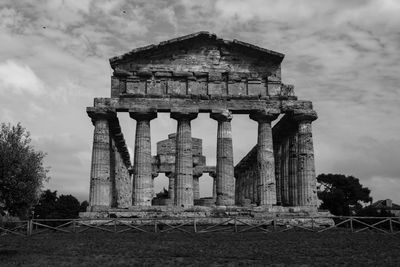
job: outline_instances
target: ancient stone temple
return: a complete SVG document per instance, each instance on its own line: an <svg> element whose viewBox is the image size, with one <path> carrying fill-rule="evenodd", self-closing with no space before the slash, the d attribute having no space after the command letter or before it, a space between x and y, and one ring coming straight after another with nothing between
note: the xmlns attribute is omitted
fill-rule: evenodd
<svg viewBox="0 0 400 267"><path fill-rule="evenodd" d="M164 172L169 179L169 199L160 204L185 210L195 205L221 207L250 207L273 211L284 211L290 209L316 211L316 185L311 124L317 117L310 101L300 100L294 95L294 86L283 84L281 78L281 65L283 54L236 40L228 41L207 32L201 32L136 49L109 60L114 73L111 78L111 96L106 98L94 98L94 107L88 107L87 112L93 122L94 130L90 186L90 212L118 209L138 210L152 205L154 176ZM246 114L258 124L258 137L253 148L235 167L233 161L233 142L242 142L231 138L231 121L235 119L235 114ZM192 138L191 123L200 113L208 113L218 126L215 138L216 166L207 166L201 150L201 139ZM157 142L157 156L151 156L151 125L159 112L169 113L172 120L176 121L176 133L169 135L167 140ZM127 112L136 123L135 147L132 164L117 117L117 112ZM199 201L199 177L204 173L210 173L214 178L214 196L207 201Z"/></svg>

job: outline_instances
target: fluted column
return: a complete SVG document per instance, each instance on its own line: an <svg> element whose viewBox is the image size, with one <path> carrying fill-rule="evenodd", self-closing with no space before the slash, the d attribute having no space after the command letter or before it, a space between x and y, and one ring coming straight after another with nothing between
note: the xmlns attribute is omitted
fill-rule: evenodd
<svg viewBox="0 0 400 267"><path fill-rule="evenodd" d="M136 120L136 129L135 142L133 180L133 197L132 201L134 206L151 206L151 202L153 197L153 188L151 148L150 129L150 121L157 117L157 113L149 110L130 110L129 115Z"/></svg>
<svg viewBox="0 0 400 267"><path fill-rule="evenodd" d="M211 172L210 171L209 176L213 178L213 182L212 195L214 201L216 201L217 197L217 189L216 172Z"/></svg>
<svg viewBox="0 0 400 267"><path fill-rule="evenodd" d="M165 173L169 180L168 191L169 204L170 202L173 206L175 199L175 173L173 172L172 172Z"/></svg>
<svg viewBox="0 0 400 267"><path fill-rule="evenodd" d="M93 211L104 210L111 207L112 201L111 165L110 167L111 159L111 146L110 129L109 127L110 121L116 119L116 113L109 110L102 110L88 107L87 112L93 123L94 127L93 145L92 154L90 180L89 211Z"/></svg>
<svg viewBox="0 0 400 267"><path fill-rule="evenodd" d="M315 174L314 151L313 146L312 131L311 122L317 119L317 115L315 111L311 111L306 113L300 114L295 114L294 118L298 123L298 164L297 168L298 178L298 204L301 206L316 206L317 204L316 179Z"/></svg>
<svg viewBox="0 0 400 267"><path fill-rule="evenodd" d="M232 117L231 113L227 110L223 110L221 111L215 111L209 115L211 119L217 120L218 124L217 135L217 157L216 172L217 177L216 179L217 193L216 206L234 206L234 191L235 181L234 176L233 153L232 141L231 124Z"/></svg>
<svg viewBox="0 0 400 267"><path fill-rule="evenodd" d="M289 148L288 175L288 186L289 205L292 206L298 206L298 181L297 177L298 173L297 167L298 161L298 144L297 140L298 136L296 131L289 136Z"/></svg>
<svg viewBox="0 0 400 267"><path fill-rule="evenodd" d="M289 188L288 177L289 155L288 150L289 152L289 144L288 139L289 138L285 137L282 143L281 148L281 197L282 205L286 206L289 205Z"/></svg>
<svg viewBox="0 0 400 267"><path fill-rule="evenodd" d="M175 205L181 207L185 208L193 206L193 156L192 149L191 126L191 120L197 117L197 112L172 111L170 117L177 120L176 149L175 171L176 175L175 182Z"/></svg>
<svg viewBox="0 0 400 267"><path fill-rule="evenodd" d="M277 204L280 205L282 204L281 189L281 184L282 186L281 179L282 179L281 172L281 140L274 140L274 154L275 166L276 192Z"/></svg>
<svg viewBox="0 0 400 267"><path fill-rule="evenodd" d="M193 175L193 196L194 200L196 200L200 199L200 192L199 183L199 179L202 174L198 175Z"/></svg>
<svg viewBox="0 0 400 267"><path fill-rule="evenodd" d="M258 122L258 131L257 154L257 166L259 177L258 187L257 194L260 198L259 201L259 205L276 205L276 195L275 172L275 168L273 150L272 134L271 123L276 118L279 113L279 110L262 110L264 111L255 112L250 114L250 118Z"/></svg>

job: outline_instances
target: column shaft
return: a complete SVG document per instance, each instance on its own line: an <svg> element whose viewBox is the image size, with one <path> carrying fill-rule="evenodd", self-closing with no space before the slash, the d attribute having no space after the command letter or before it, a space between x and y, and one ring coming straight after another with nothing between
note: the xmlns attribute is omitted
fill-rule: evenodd
<svg viewBox="0 0 400 267"><path fill-rule="evenodd" d="M97 209L106 208L111 206L111 191L110 168L110 140L109 123L106 118L98 118L93 120L95 128L94 131L92 155L91 171L89 204L92 211Z"/></svg>
<svg viewBox="0 0 400 267"><path fill-rule="evenodd" d="M288 172L289 176L288 182L289 190L289 205L292 206L298 206L298 189L297 172L298 154L297 147L298 149L297 142L297 133L293 133L289 138L289 168Z"/></svg>
<svg viewBox="0 0 400 267"><path fill-rule="evenodd" d="M216 173L213 177L212 175L213 181L213 189L212 196L215 201L216 201L217 197L217 188Z"/></svg>
<svg viewBox="0 0 400 267"><path fill-rule="evenodd" d="M216 186L217 194L217 198L216 202L217 206L234 206L235 181L234 177L233 154L232 138L231 129L231 121L232 117L229 111L225 110L219 112L211 113L210 117L218 121L217 138L217 151L216 178L217 182Z"/></svg>
<svg viewBox="0 0 400 267"><path fill-rule="evenodd" d="M150 120L137 120L135 143L134 164L134 190L135 192L133 202L135 206L151 206L152 194L152 178L151 174L152 170L151 165L151 151L150 128Z"/></svg>
<svg viewBox="0 0 400 267"><path fill-rule="evenodd" d="M193 176L193 196L194 200L196 200L200 199L200 195L199 182L199 176L195 176L197 175Z"/></svg>
<svg viewBox="0 0 400 267"><path fill-rule="evenodd" d="M272 141L271 121L259 121L258 128L258 144L257 155L258 169L260 178L259 185L260 205L272 205L276 204L276 191L275 184L274 161Z"/></svg>
<svg viewBox="0 0 400 267"><path fill-rule="evenodd" d="M298 130L298 170L298 192L299 190L298 199L299 205L304 206L317 206L316 180L315 176L314 153L312 135L311 120L316 119L316 116L305 120L300 120Z"/></svg>
<svg viewBox="0 0 400 267"><path fill-rule="evenodd" d="M165 175L169 178L168 195L171 204L174 204L175 198L175 174L172 172L168 173Z"/></svg>
<svg viewBox="0 0 400 267"><path fill-rule="evenodd" d="M281 158L281 198L282 204L286 206L289 205L289 178L288 180L289 174L288 175L289 166L289 152L288 154L289 149L289 145L288 138L285 138L281 146L282 153Z"/></svg>
<svg viewBox="0 0 400 267"><path fill-rule="evenodd" d="M136 120L136 129L135 142L133 180L133 197L132 201L134 206L151 206L151 202L153 197L153 188L152 165L151 149L150 126L150 120L155 118L157 114L153 112L137 111L133 111L129 113L131 117Z"/></svg>
<svg viewBox="0 0 400 267"><path fill-rule="evenodd" d="M193 206L193 182L192 178L193 174L192 142L191 141L191 129L190 120L184 119L179 119L177 127L176 148L176 172L175 189L176 187L175 205L182 207L188 207Z"/></svg>
<svg viewBox="0 0 400 267"><path fill-rule="evenodd" d="M276 144L274 141L274 152L275 168L275 172L276 188L276 192L277 204L281 205L282 201L281 194L281 178L282 180L281 171L281 142L279 139L279 143L277 139Z"/></svg>

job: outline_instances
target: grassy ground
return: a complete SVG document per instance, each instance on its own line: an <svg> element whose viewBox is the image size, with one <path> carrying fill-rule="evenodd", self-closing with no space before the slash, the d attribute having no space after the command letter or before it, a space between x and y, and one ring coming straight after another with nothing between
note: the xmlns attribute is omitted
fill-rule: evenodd
<svg viewBox="0 0 400 267"><path fill-rule="evenodd" d="M168 233L128 233L118 234L102 232L87 232L79 234L48 233L30 237L4 236L0 237L0 266L75 266L79 265L90 266L124 266L128 265L151 266L217 266L221 265L238 266L250 265L254 266L271 265L276 266L299 265L331 266L335 265L354 266L376 265L383 266L400 266L400 235L395 236L369 232L353 234L340 232L311 233L300 232L267 233L212 233L192 235L178 232Z"/></svg>

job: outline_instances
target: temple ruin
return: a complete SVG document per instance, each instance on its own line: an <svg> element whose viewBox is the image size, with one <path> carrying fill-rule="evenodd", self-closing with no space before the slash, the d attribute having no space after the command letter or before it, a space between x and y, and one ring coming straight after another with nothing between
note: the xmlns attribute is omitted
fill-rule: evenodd
<svg viewBox="0 0 400 267"><path fill-rule="evenodd" d="M281 65L283 54L236 40L224 40L205 31L193 34L136 49L125 54L109 59L113 73L111 80L111 96L107 98L94 98L94 107L88 107L87 112L94 125L93 147L90 180L90 196L88 212L95 212L111 210L136 210L145 209L152 205L153 189L153 179L160 173L165 173L169 179L169 199L160 205L185 210L198 206L227 207L248 207L268 211L285 211L289 209L317 211L317 203L312 132L311 123L318 117L310 101L297 99L293 86L283 84L281 78ZM254 147L235 167L233 161L233 142L231 132L231 121L237 114L249 114L249 119L258 122L258 136ZM199 113L208 113L218 126L216 136L216 166L207 166L201 150L201 139L192 138L191 121L196 119ZM177 124L177 131L165 140L157 143L157 155L152 157L150 137L151 122L159 112L167 112ZM135 147L132 163L117 116L117 112L127 112L136 123ZM198 182L202 173L210 173L214 180L214 196L206 201L199 201ZM280 119L273 127L271 122Z"/></svg>

